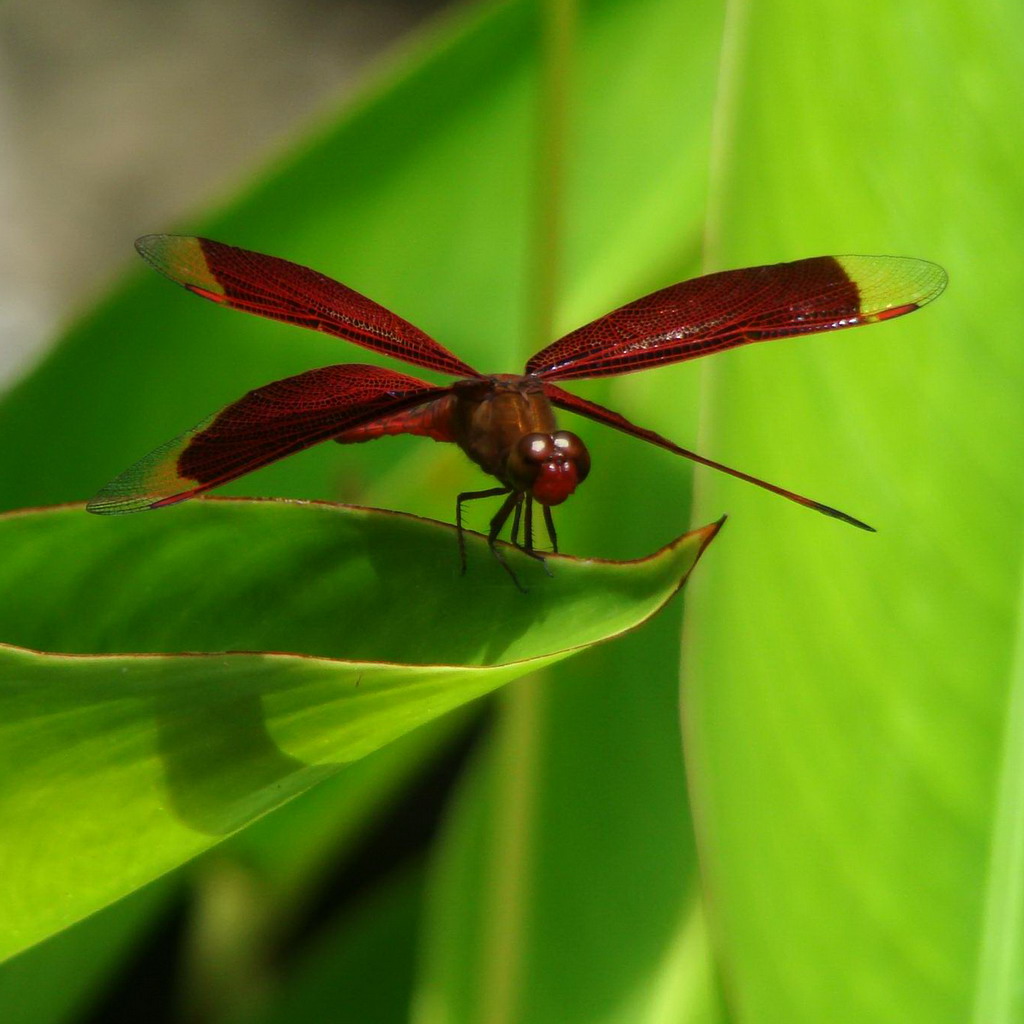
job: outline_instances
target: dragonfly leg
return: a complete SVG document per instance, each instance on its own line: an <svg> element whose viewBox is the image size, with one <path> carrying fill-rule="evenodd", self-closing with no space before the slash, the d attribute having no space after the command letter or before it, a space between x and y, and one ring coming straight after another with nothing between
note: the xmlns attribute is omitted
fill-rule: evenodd
<svg viewBox="0 0 1024 1024"><path fill-rule="evenodd" d="M552 545L552 549L554 553L558 553L557 535L550 506L543 506L545 523Z"/></svg>
<svg viewBox="0 0 1024 1024"><path fill-rule="evenodd" d="M460 560L460 571L464 576L467 566L465 545L462 522L462 506L465 501L497 496L508 494L511 489L506 487L498 487L479 491L463 492L457 496L456 505L456 523Z"/></svg>
<svg viewBox="0 0 1024 1024"><path fill-rule="evenodd" d="M533 499L532 495L527 495L526 500L525 531L525 535L526 545L524 549L525 553L530 556L541 562L548 576L553 575L543 555L535 550L534 546L533 527Z"/></svg>
<svg viewBox="0 0 1024 1024"><path fill-rule="evenodd" d="M518 535L520 526L522 507L521 502L516 505L513 517L510 539L513 546L518 546Z"/></svg>
<svg viewBox="0 0 1024 1024"><path fill-rule="evenodd" d="M513 492L508 495L491 522L488 537L488 544L493 555L509 575L520 592L527 593L526 589L521 583L500 549L496 544L497 538L509 516L515 509L518 519L518 512L524 497L522 492Z"/></svg>

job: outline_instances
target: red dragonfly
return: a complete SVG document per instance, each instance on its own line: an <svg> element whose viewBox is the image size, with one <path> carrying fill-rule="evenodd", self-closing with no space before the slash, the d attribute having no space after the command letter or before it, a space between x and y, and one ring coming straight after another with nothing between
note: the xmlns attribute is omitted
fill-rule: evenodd
<svg viewBox="0 0 1024 1024"><path fill-rule="evenodd" d="M409 363L459 379L439 386L377 365L345 364L316 369L262 386L155 450L106 485L86 506L93 513L125 513L173 505L322 441L354 443L394 434L414 434L456 444L500 486L458 494L455 510L462 566L466 570L461 507L470 499L505 496L489 527L488 543L497 560L512 573L496 541L511 515L511 543L534 557L533 505L539 503L553 550L558 548L551 508L567 499L588 474L591 458L577 435L557 429L553 407L569 410L868 531L873 528L843 512L692 452L604 407L563 390L556 382L617 375L706 355L748 343L857 326L902 316L937 298L948 280L942 267L918 259L881 256L828 256L711 274L664 288L615 310L559 339L528 360L524 374L481 374L406 320L353 290L317 272L288 261L197 237L150 235L137 240L136 249L156 270L198 295L227 306L322 331ZM518 544L522 514L525 544Z"/></svg>

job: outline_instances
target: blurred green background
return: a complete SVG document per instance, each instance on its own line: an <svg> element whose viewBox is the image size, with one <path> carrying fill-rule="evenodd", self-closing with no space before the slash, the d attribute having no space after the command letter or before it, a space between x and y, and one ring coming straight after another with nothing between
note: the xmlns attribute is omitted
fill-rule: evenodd
<svg viewBox="0 0 1024 1024"><path fill-rule="evenodd" d="M0 1020L437 1022L1009 1022L1024 1019L1021 878L1024 877L1024 657L1020 649L1024 356L1016 335L1017 238L1024 226L1019 5L913 0L903 4L506 2L458 7L384 57L357 92L336 104L281 113L276 155L216 183L218 194L128 229L197 231L317 267L397 310L483 370L512 370L551 336L644 292L702 271L828 253L914 254L944 264L952 282L935 306L872 329L754 348L579 389L709 456L850 510L880 530L859 533L597 427L568 424L586 436L596 469L558 518L563 549L583 556L640 557L683 531L729 513L729 523L678 600L644 630L511 686L487 708L415 734L357 763L194 862L0 965ZM87 498L109 476L248 388L315 365L366 358L335 340L216 310L137 270L74 322L0 403L0 499L6 509ZM231 486L232 493L352 500L451 519L453 494L481 479L457 452L414 438L321 447ZM251 98L266 89L265 79L306 72L302 45L255 67L264 90L226 89L213 100L191 81L186 60L166 73L189 116L168 133L144 139L152 160L193 177L210 133L207 104L237 111L239 133L254 132ZM61 806L38 808L67 853L67 886L74 888L74 839L63 835ZM195 6L161 5L166 33L195 16ZM312 3L310 20L339 33L335 4ZM148 4L109 17L156 17ZM13 346L25 317L6 318ZM88 786L93 765L81 762L76 783Z"/></svg>

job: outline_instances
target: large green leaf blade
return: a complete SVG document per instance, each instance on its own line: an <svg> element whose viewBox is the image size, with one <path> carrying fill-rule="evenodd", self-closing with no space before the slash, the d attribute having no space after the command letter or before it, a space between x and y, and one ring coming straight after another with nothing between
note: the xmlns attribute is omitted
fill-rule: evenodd
<svg viewBox="0 0 1024 1024"><path fill-rule="evenodd" d="M0 1004L6 1024L58 1024L80 1020L102 996L104 988L117 973L123 961L130 957L177 887L162 882L144 888L63 930L0 964Z"/></svg>
<svg viewBox="0 0 1024 1024"><path fill-rule="evenodd" d="M1024 210L1021 174L996 126L1015 123L1024 93L1016 67L1021 8L981 9L950 3L808 7L788 2L749 4L730 39L718 211L713 221L715 266L741 265L824 252L887 252L933 258L949 270L951 286L939 302L910 318L843 335L722 356L710 370L704 448L727 461L741 451L745 468L866 517L881 533L867 537L809 517L778 546L763 541L797 514L723 481L708 480L699 507L727 508L741 519L723 558L688 602L687 690L688 737L707 875L729 991L742 1021L964 1021L989 985L994 962L1020 963L1020 935L1005 925L1021 912L1012 890L991 897L1017 905L999 924L983 912L990 843L1018 877L1024 865L996 827L994 792L1001 771L999 741L1019 629L1024 482L1017 468L1024 421L1024 357L1011 296ZM979 1015L987 1024L1012 1020L1005 1012ZM1012 796L1000 816L1020 815Z"/></svg>
<svg viewBox="0 0 1024 1024"><path fill-rule="evenodd" d="M640 624L675 592L718 526L690 535L640 563L597 563L555 557L550 580L532 559L509 552L532 593L523 595L491 559L481 538L470 537L471 572L458 576L453 529L400 515L306 503L204 501L167 513L113 520L90 517L77 506L9 515L0 520L0 542L11 555L0 568L0 636L20 646L0 648L5 841L3 848L4 929L0 950L8 955L168 870L328 775L386 743L525 672Z"/></svg>
<svg viewBox="0 0 1024 1024"><path fill-rule="evenodd" d="M2 569L5 596L0 600L0 629L6 643L51 653L80 654L265 651L396 664L490 666L541 658L623 632L638 622L630 605L673 592L718 524L673 543L653 557L633 562L592 561L554 555L541 562L504 543L505 556L528 593L516 587L480 535L466 534L468 569L461 574L455 527L403 514L372 509L280 500L208 499L184 504L173 511L127 517L93 517L75 505L5 515L0 522L7 559Z"/></svg>

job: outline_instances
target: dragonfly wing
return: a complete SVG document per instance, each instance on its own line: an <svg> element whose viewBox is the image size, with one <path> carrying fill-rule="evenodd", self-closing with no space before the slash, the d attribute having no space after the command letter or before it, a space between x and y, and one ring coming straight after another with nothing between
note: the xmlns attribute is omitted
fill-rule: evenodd
<svg viewBox="0 0 1024 1024"><path fill-rule="evenodd" d="M567 380L615 375L694 358L752 342L846 328L893 318L911 312L938 297L948 280L942 267L919 259L883 256L829 256L711 274L671 286L634 301L566 335L530 359L526 371L547 380Z"/></svg>
<svg viewBox="0 0 1024 1024"><path fill-rule="evenodd" d="M166 506L192 497L322 441L448 394L450 389L434 386L412 377L371 365L347 364L316 369L257 388L187 432L161 446L107 484L86 506L90 512L105 514L127 513Z"/></svg>
<svg viewBox="0 0 1024 1024"><path fill-rule="evenodd" d="M403 361L443 373L464 377L478 377L478 373L417 327L372 300L323 274L289 261L197 237L156 234L141 237L135 243L138 253L160 273L195 293L223 305L332 334Z"/></svg>

